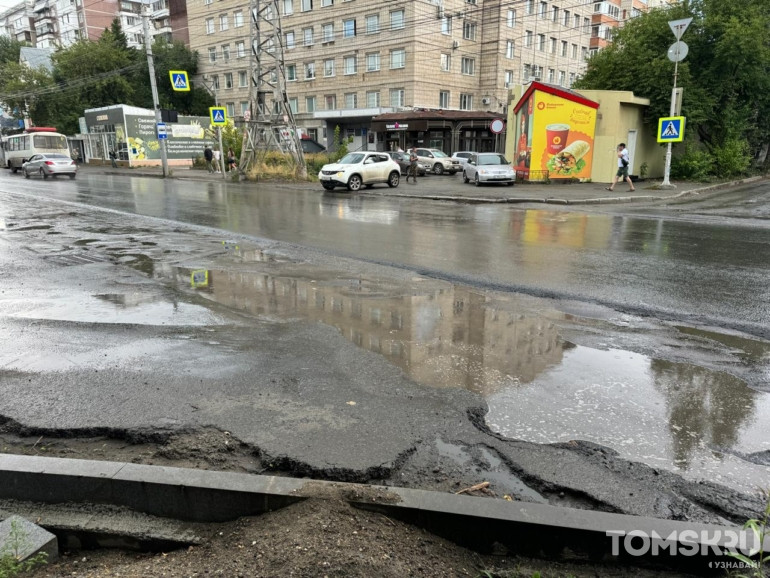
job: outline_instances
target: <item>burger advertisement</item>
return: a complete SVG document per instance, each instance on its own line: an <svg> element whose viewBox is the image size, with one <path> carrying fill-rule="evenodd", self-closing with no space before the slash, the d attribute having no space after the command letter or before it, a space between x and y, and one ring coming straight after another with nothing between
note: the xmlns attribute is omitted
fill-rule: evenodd
<svg viewBox="0 0 770 578"><path fill-rule="evenodd" d="M526 131L528 144L526 154L517 156L517 169L527 168L529 180L562 179L591 179L592 162L596 117L596 107L538 90L529 97L527 104L519 110L519 115L528 117L525 122L520 122L517 127L520 132ZM519 147L525 141L519 138Z"/></svg>

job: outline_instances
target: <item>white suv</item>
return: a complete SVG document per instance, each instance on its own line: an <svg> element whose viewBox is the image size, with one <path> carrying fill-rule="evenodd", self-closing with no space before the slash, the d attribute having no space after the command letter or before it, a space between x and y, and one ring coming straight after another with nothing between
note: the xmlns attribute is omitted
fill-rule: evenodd
<svg viewBox="0 0 770 578"><path fill-rule="evenodd" d="M358 191L362 185L368 188L372 187L374 183L386 183L391 187L397 187L400 181L401 172L399 164L384 152L369 152L364 151L349 153L336 163L324 165L317 176L325 190L331 190L338 186L345 186L351 191Z"/></svg>
<svg viewBox="0 0 770 578"><path fill-rule="evenodd" d="M433 174L440 175L446 172L453 175L462 169L459 161L452 159L443 152L437 149L416 148L419 163L428 166Z"/></svg>

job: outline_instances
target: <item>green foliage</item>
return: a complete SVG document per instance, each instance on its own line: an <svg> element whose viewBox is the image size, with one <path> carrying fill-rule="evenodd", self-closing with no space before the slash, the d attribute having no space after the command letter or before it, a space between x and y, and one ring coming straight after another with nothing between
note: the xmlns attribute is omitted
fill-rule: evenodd
<svg viewBox="0 0 770 578"><path fill-rule="evenodd" d="M758 548L753 557L750 557L738 552L729 552L728 555L744 563L746 567L751 569L750 574L744 574L740 573L734 574L735 578L762 578L766 576L766 570L770 565L770 557L764 549L764 542L770 535L770 490L760 490L765 500L765 509L761 517L756 519L750 519L744 524L743 528L752 532L755 543Z"/></svg>
<svg viewBox="0 0 770 578"><path fill-rule="evenodd" d="M11 520L11 528L6 545L0 552L0 578L13 578L21 574L33 570L34 568L47 562L47 553L41 552L25 560L20 560L22 552L28 548L29 543L28 538L22 527L16 520Z"/></svg>
<svg viewBox="0 0 770 578"><path fill-rule="evenodd" d="M707 155L701 152L688 151L678 159L682 174L709 174L723 178L746 174L752 154L770 139L770 3L765 0L741 0L739 10L733 0L690 0L665 9L651 11L629 21L615 33L613 43L590 58L585 75L573 86L579 89L630 90L652 101L644 121L654 128L657 118L669 115L670 97L675 65L667 59L667 50L674 40L667 21L692 16L693 21L683 38L690 48L688 57L678 65L677 86L684 88L682 114L687 117L688 135L696 135L711 157L712 165L707 171L703 170Z"/></svg>
<svg viewBox="0 0 770 578"><path fill-rule="evenodd" d="M38 110L46 111L47 107L44 99L37 98L29 95L30 91L44 88L53 85L53 80L47 70L42 67L34 69L16 62L9 62L0 66L0 101L8 110L12 111L15 118L23 118L25 114L35 118ZM40 126L46 122L38 122Z"/></svg>
<svg viewBox="0 0 770 578"><path fill-rule="evenodd" d="M332 151L329 157L329 162L335 162L339 160L347 154L348 154L348 145L354 141L352 137L342 139L340 126L336 124L334 131L332 148L330 150Z"/></svg>
<svg viewBox="0 0 770 578"><path fill-rule="evenodd" d="M25 44L9 37L4 35L0 35L0 67L8 63L18 63L20 56L20 50Z"/></svg>
<svg viewBox="0 0 770 578"><path fill-rule="evenodd" d="M685 153L672 158L670 177L674 179L698 181L702 182L709 180L714 168L714 161L712 156L708 151L694 147L689 141L685 146Z"/></svg>
<svg viewBox="0 0 770 578"><path fill-rule="evenodd" d="M640 177L641 179L645 179L648 172L649 167L647 162L645 161L640 165L639 169Z"/></svg>

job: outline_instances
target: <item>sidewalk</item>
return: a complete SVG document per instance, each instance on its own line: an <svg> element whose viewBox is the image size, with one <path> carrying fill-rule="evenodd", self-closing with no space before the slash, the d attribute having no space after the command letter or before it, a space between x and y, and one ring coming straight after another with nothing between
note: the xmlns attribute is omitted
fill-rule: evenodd
<svg viewBox="0 0 770 578"><path fill-rule="evenodd" d="M618 183L613 191L605 190L609 183L523 183L512 186L489 185L480 187L463 183L461 174L439 176L427 175L419 179L417 184L407 184L403 177L398 187L390 188L385 185L376 185L371 189L363 189L355 194L390 196L470 203L536 203L570 205L651 201L676 198L739 185L761 180L762 176L709 185L689 182L675 182L675 189L659 189L660 179L635 182L635 192L629 192L627 184ZM272 187L329 194L317 182L297 183L282 181L236 182L217 173L211 174L204 170L181 167L173 167L170 179L209 182L216 182L235 187ZM159 178L163 175L160 167L122 168L114 169L109 166L84 164L79 167L81 174L115 174ZM334 190L333 194L351 194L341 187Z"/></svg>

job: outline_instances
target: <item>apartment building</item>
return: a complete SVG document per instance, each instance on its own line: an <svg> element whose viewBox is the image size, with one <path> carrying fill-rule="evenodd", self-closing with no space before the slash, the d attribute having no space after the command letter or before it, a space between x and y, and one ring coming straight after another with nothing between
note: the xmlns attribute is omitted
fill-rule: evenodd
<svg viewBox="0 0 770 578"><path fill-rule="evenodd" d="M330 144L332 127L340 125L344 136L354 136L359 144L375 115L415 109L506 112L510 87L536 78L568 87L584 69L590 44L592 4L581 0L544 1L532 0L421 0L381 2L374 0L283 0L279 3L288 100L300 127L313 138ZM248 109L251 70L249 4L241 0L187 0L191 49L199 51L201 77L216 93L219 104L226 107L229 116L239 118ZM369 142L377 139L369 133Z"/></svg>

